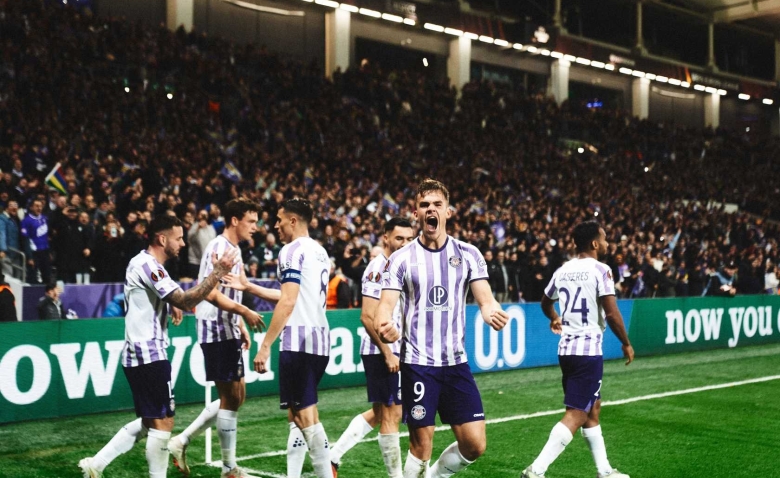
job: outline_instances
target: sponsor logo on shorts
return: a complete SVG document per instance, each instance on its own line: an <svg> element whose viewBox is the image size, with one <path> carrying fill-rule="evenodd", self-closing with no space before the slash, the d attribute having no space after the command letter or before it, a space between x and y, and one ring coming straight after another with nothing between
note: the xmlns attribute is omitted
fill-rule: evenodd
<svg viewBox="0 0 780 478"><path fill-rule="evenodd" d="M415 405L411 410L411 415L413 419L418 420L422 420L426 415L426 411L424 407L420 405Z"/></svg>
<svg viewBox="0 0 780 478"><path fill-rule="evenodd" d="M397 400L402 400L402 392L400 388L397 392Z"/></svg>
<svg viewBox="0 0 780 478"><path fill-rule="evenodd" d="M483 418L485 417L484 413L476 413L478 414L473 414L473 417L476 418Z"/></svg>
<svg viewBox="0 0 780 478"><path fill-rule="evenodd" d="M175 401L172 397L170 400L169 407L170 411L175 411Z"/></svg>

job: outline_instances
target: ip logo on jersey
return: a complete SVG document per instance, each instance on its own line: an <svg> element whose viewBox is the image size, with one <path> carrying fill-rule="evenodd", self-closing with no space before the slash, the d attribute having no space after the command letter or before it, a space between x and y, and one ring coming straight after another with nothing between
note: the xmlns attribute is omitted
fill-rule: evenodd
<svg viewBox="0 0 780 478"><path fill-rule="evenodd" d="M430 304L437 306L447 303L448 297L448 291L444 287L440 286L433 286L429 291L428 296L428 300Z"/></svg>

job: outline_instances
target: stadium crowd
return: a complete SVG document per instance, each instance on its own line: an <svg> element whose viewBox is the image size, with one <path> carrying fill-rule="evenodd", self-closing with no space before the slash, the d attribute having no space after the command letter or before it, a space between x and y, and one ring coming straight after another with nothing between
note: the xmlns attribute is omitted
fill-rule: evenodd
<svg viewBox="0 0 780 478"><path fill-rule="evenodd" d="M69 282L122 282L127 262L145 245L145 229L154 215L175 214L185 222L187 249L168 270L179 278L193 278L204 246L225 227L219 208L232 197L247 196L262 204L258 233L243 249L250 277L274 277L280 244L273 232L275 211L284 198L307 197L318 209L311 229L346 277L358 283L387 217L410 216L417 178L428 176L444 180L452 194L451 235L477 245L490 263L492 289L505 301L539 301L553 271L575 252L570 230L578 220L594 217L605 225L610 245L608 257L621 297L777 293L780 186L770 179L780 177L780 141L766 136L637 120L620 111L593 109L569 101L560 106L542 94L492 82L472 81L458 95L445 80L410 71L386 71L372 59L326 80L320 66L285 59L257 45L240 45L194 32L152 28L117 18L99 18L86 11L39 1L0 0L0 256L12 261L13 249L23 250L29 260L28 282L58 280ZM60 162L67 195L49 187L43 178Z"/></svg>

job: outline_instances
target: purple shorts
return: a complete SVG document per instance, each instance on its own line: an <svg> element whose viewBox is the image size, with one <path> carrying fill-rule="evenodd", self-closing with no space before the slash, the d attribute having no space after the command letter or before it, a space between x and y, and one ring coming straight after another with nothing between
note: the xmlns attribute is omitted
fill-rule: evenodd
<svg viewBox="0 0 780 478"><path fill-rule="evenodd" d="M368 399L369 403L380 403L387 406L396 405L401 405L401 390L400 373L390 373L387 368L383 355L378 354L374 355L361 355L365 370Z"/></svg>
<svg viewBox="0 0 780 478"><path fill-rule="evenodd" d="M329 357L300 352L283 351L279 352L279 373L280 409L292 408L296 410L303 409L318 403L317 388L324 374L329 361Z"/></svg>
<svg viewBox="0 0 780 478"><path fill-rule="evenodd" d="M403 401L403 412L404 422L410 427L434 426L437 410L443 423L456 425L485 419L483 407L480 394L467 363L451 366L435 367L401 363L401 377Z"/></svg>
<svg viewBox="0 0 780 478"><path fill-rule="evenodd" d="M243 358L243 352L240 339L229 340L211 343L201 343L200 345L203 352L206 376L206 380L210 381L229 382L236 382L241 380L245 374L245 370Z"/></svg>
<svg viewBox="0 0 780 478"><path fill-rule="evenodd" d="M167 360L161 360L134 367L122 367L132 392L135 409L137 417L160 419L175 416L175 404L173 391L171 385L171 363Z"/></svg>
<svg viewBox="0 0 780 478"><path fill-rule="evenodd" d="M567 407L580 410L589 413L594 403L601 398L600 391L602 383L603 369L603 356L575 356L559 356L559 362L562 372L562 382L564 393L564 403Z"/></svg>

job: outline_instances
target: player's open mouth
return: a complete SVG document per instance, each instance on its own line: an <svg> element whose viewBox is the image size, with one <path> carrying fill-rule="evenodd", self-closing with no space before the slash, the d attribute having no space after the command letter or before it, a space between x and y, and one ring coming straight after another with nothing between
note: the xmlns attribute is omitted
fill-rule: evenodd
<svg viewBox="0 0 780 478"><path fill-rule="evenodd" d="M425 221L426 226L425 228L426 230L431 232L435 232L438 226L438 218L434 216L428 216Z"/></svg>

